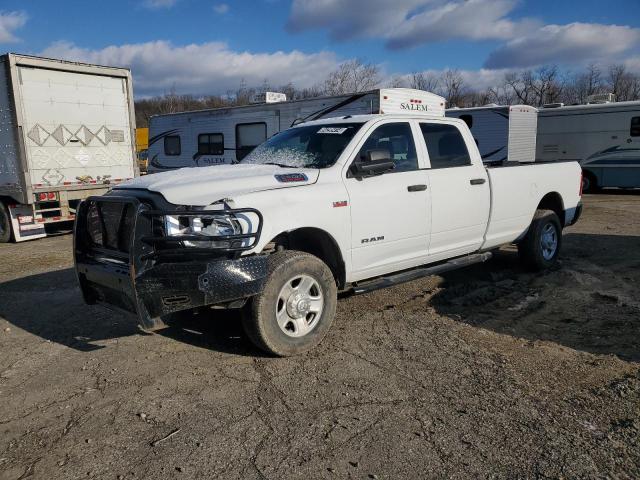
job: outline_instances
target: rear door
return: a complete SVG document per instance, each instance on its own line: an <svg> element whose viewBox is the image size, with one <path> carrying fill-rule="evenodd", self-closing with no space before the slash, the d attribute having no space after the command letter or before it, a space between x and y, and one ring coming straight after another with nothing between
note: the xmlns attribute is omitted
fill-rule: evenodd
<svg viewBox="0 0 640 480"><path fill-rule="evenodd" d="M31 183L54 187L60 185L80 183L80 178L96 180L100 178L122 179L134 177L134 166L128 94L125 78L86 74L19 66L19 87L22 100L23 128Z"/></svg>
<svg viewBox="0 0 640 480"><path fill-rule="evenodd" d="M479 158L473 159L461 130L456 125L436 122L420 122L420 129L425 143L430 165L429 174L429 182L431 193L431 233L429 251L430 260L434 261L468 253L477 250L483 242L489 217L490 203L490 189L487 173L475 148L473 153ZM473 137L467 132L466 142L473 142Z"/></svg>
<svg viewBox="0 0 640 480"><path fill-rule="evenodd" d="M428 249L430 220L428 173L422 166L419 160L414 138L414 125L408 121L389 121L375 126L360 146L355 158L366 155L367 150L382 149L388 150L397 167L388 173L368 178L354 178L348 175L345 181L351 207L352 237L352 262L355 280L375 276L420 264L426 257Z"/></svg>

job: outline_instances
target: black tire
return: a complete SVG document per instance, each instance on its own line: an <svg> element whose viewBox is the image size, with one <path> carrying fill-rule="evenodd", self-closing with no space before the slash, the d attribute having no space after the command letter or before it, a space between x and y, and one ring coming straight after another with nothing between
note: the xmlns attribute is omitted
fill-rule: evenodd
<svg viewBox="0 0 640 480"><path fill-rule="evenodd" d="M582 182L582 188L583 192L588 193L593 193L598 191L598 186L596 176L591 173L587 171L583 171Z"/></svg>
<svg viewBox="0 0 640 480"><path fill-rule="evenodd" d="M11 233L11 223L9 213L7 207L0 201L0 243L6 243L10 242L12 236Z"/></svg>
<svg viewBox="0 0 640 480"><path fill-rule="evenodd" d="M537 210L527 233L523 240L518 245L518 250L520 258L524 265L529 269L535 271L539 271L553 267L557 262L558 256L560 252L562 243L562 229L560 221L556 213L550 210ZM555 240L555 249L550 248L551 232L552 230Z"/></svg>
<svg viewBox="0 0 640 480"><path fill-rule="evenodd" d="M337 301L337 286L332 273L328 266L315 256L300 251L282 251L271 255L269 259L268 275L263 291L251 299L243 314L243 327L250 340L259 348L270 354L278 356L288 356L300 354L317 345L327 333L335 316ZM306 280L304 285L311 283L309 296L302 298L304 288L302 279L296 284L297 277ZM304 313L306 308L305 299L309 300L309 308L316 308L321 303L319 313L310 312ZM302 299L290 303L282 301L282 292L295 292L285 297L291 300ZM286 324L290 310L300 317ZM304 322L304 327L298 330L298 322ZM306 328L311 328L304 334Z"/></svg>

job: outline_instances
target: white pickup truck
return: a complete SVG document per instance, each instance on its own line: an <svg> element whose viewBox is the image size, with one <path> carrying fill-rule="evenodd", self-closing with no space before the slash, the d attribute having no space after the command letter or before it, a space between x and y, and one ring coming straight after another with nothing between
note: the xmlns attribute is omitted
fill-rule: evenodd
<svg viewBox="0 0 640 480"><path fill-rule="evenodd" d="M561 247L563 227L576 223L581 211L581 168L574 162L484 165L469 129L462 120L443 117L444 99L424 92L422 97L404 99L395 112L387 105L384 114L342 117L308 122L279 133L254 150L240 164L179 170L146 176L118 186L108 195L88 199L80 206L75 235L75 261L81 289L87 303L107 303L137 314L141 325L149 330L162 326L161 317L177 311L207 306L243 309L243 323L249 337L260 349L283 356L301 353L321 341L334 319L338 291L364 292L486 260L501 245L516 243L525 265L538 270L555 264Z"/></svg>

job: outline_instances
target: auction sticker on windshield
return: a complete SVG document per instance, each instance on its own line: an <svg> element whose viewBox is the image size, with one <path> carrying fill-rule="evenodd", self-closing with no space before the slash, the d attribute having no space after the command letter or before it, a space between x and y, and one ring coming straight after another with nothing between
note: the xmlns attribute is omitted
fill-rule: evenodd
<svg viewBox="0 0 640 480"><path fill-rule="evenodd" d="M324 127L317 131L318 134L341 134L345 132L348 128L349 127Z"/></svg>

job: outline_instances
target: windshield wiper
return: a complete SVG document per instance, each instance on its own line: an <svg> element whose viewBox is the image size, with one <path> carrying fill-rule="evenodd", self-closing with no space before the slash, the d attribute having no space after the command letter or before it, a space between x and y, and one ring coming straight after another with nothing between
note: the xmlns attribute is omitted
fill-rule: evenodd
<svg viewBox="0 0 640 480"><path fill-rule="evenodd" d="M283 168L296 168L291 166L279 163L273 162L264 162L263 165L274 165Z"/></svg>

